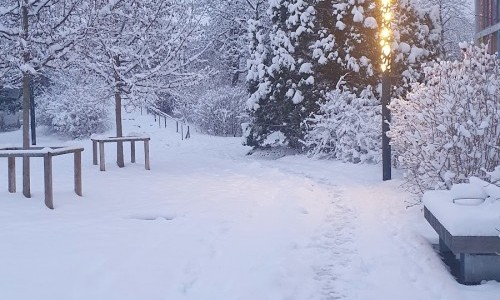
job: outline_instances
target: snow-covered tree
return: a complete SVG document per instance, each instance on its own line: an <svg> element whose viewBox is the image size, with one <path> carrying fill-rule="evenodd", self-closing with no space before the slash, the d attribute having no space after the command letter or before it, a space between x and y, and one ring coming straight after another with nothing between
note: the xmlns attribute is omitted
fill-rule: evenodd
<svg viewBox="0 0 500 300"><path fill-rule="evenodd" d="M213 41L212 45L203 56L208 58L211 66L217 71L219 82L214 83L218 85L228 85L232 86L241 85L244 81L247 70L246 63L249 57L248 46L249 42L248 27L247 23L250 19L268 25L267 16L265 12L267 7L267 0L220 0L212 2L209 8L210 21L208 23L206 30L208 39Z"/></svg>
<svg viewBox="0 0 500 300"><path fill-rule="evenodd" d="M250 22L253 35L249 68L247 80L251 95L248 102L253 118L246 144L259 147L269 134L279 131L287 138L289 146L302 149L304 134L310 129L308 123L313 115L326 113L325 109L319 109L326 102L331 102L332 96L329 91L336 91L336 83L341 80L345 81L344 90L352 92L369 102L372 109L378 110L373 100L377 94L380 74L379 66L380 50L378 38L378 21L381 16L375 0L318 0L302 1L269 1L273 26L271 32L267 36L258 22ZM394 3L394 73L400 75L401 81L396 83L398 94L403 94L409 87L409 82L419 79L420 64L435 59L439 54L438 45L440 38L439 15L431 8L420 8L415 0L402 0Z"/></svg>
<svg viewBox="0 0 500 300"><path fill-rule="evenodd" d="M442 61L424 68L425 83L413 83L412 90L405 99L400 99L391 105L393 116L390 135L394 147L397 153L397 161L406 172L408 188L415 193L422 193L428 189L438 189L449 188L452 183L462 182L471 175L486 179L486 171L491 171L500 164L500 92L500 63L496 56L488 54L485 49L467 45L463 45L466 57L461 61Z"/></svg>
<svg viewBox="0 0 500 300"><path fill-rule="evenodd" d="M409 90L411 83L420 80L422 76L421 67L423 63L430 62L442 57L442 48L440 44L442 36L442 29L438 6L429 5L429 3L422 4L417 0L399 0L394 7L394 26L393 64L392 69L395 76L394 85L396 88L394 96L402 95Z"/></svg>
<svg viewBox="0 0 500 300"><path fill-rule="evenodd" d="M121 114L122 104L139 105L146 103L153 103L166 92L174 92L178 88L193 84L206 74L193 67L202 68L199 57L208 46L198 42L202 22L205 17L205 10L187 1L164 1L160 0L142 1L104 1L94 1L85 20L89 25L85 42L79 50L85 55L80 64L93 71L104 80L115 100L116 136L122 136ZM117 145L117 165L124 167L122 142Z"/></svg>
<svg viewBox="0 0 500 300"><path fill-rule="evenodd" d="M29 113L30 85L33 78L42 74L46 68L59 68L73 47L76 41L80 39L85 27L79 16L82 9L82 1L70 0L57 0L35 1L23 0L19 1L9 0L0 0L0 42L2 46L0 50L0 69L1 79L0 86L7 86L22 87L23 93L23 147L29 147Z"/></svg>
<svg viewBox="0 0 500 300"><path fill-rule="evenodd" d="M474 12L468 0L420 0L422 5L427 5L430 3L437 7L437 11L439 12L439 18L442 29L442 34L440 44L445 59L453 60L461 58L461 50L458 43L465 42L470 42L473 40L474 30Z"/></svg>
<svg viewBox="0 0 500 300"><path fill-rule="evenodd" d="M78 0L46 0L42 1L24 0L0 0L0 86L22 87L23 99L23 148L29 148L30 144L29 138L30 94L32 79L43 74L47 68L60 68L77 41L81 40L86 24L79 18L85 3ZM30 197L29 182L29 158L23 158L23 191L26 197Z"/></svg>
<svg viewBox="0 0 500 300"><path fill-rule="evenodd" d="M268 13L270 14L273 26L269 34L269 43L267 47L261 44L266 41L262 34L258 23L251 22L254 47L250 63L250 69L247 78L250 84L251 95L248 104L253 118L245 144L257 147L262 145L267 136L275 132L281 132L286 138L286 142L290 147L299 149L303 146L301 142L306 130L304 120L313 112L317 110L316 100L311 93L314 80L310 59L307 35L313 33L315 9L306 1L296 1L283 0L279 1L270 1Z"/></svg>
<svg viewBox="0 0 500 300"><path fill-rule="evenodd" d="M375 86L378 79L377 75L379 52L378 40L377 9L375 1L353 0L336 1L332 0L317 0L315 5L317 13L318 27L315 40L312 48L317 70L316 82L326 91L335 89L335 84L341 79L346 82L348 88L359 94L362 90L369 89Z"/></svg>

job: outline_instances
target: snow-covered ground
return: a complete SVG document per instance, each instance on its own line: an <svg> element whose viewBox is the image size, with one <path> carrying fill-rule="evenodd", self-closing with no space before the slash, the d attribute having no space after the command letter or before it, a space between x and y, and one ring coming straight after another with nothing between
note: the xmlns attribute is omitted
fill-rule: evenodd
<svg viewBox="0 0 500 300"><path fill-rule="evenodd" d="M343 164L338 162L312 160L299 156L272 159L246 156L248 149L242 146L238 138L217 138L192 133L192 139L182 141L171 123L160 129L151 116L128 114L125 120L125 132L145 132L151 135L151 172L144 169L142 152L138 146L137 164L120 169L113 162L115 155L111 145L107 145L107 172L101 172L91 162L91 144L89 140L69 142L47 134L39 137L39 145L85 145L83 170L84 198L73 194L72 156L54 157L54 210L47 209L43 202L42 160L33 158L32 195L31 199L7 192L6 164L0 172L0 299L12 300L129 299L229 299L298 299L384 299L455 299L499 300L500 282L487 282L479 286L463 286L456 283L430 245L438 238L424 221L420 206L407 207L413 199L399 188L400 181L380 182L380 166ZM20 144L21 132L0 133L0 144ZM21 190L21 165L18 161L18 191Z"/></svg>

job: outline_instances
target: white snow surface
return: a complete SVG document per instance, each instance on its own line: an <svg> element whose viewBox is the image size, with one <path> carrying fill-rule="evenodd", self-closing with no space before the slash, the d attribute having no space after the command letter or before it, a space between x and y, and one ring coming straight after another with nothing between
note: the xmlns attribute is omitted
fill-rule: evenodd
<svg viewBox="0 0 500 300"><path fill-rule="evenodd" d="M498 236L500 232L500 201L496 200L489 200L481 202L475 205L466 205L458 203L453 203L454 195L453 191L430 191L425 194L423 201L425 205L449 232L455 236ZM466 184L461 184L459 189L462 195L468 195L464 198L457 198L455 199L474 200L479 199L471 186L467 186L468 194L464 192L465 188L462 187Z"/></svg>
<svg viewBox="0 0 500 300"><path fill-rule="evenodd" d="M0 283L0 299L104 300L167 299L250 299L298 299L379 299L383 300L466 299L497 300L500 293L500 282L487 282L478 286L464 286L457 284L430 245L437 242L437 236L425 222L420 206L405 207L412 198L400 189L400 180L381 183L381 167L376 165L351 165L338 162L312 160L302 156L291 156L273 160L247 156L239 138L218 138L192 133L192 139L181 141L173 123L160 129L151 116L127 114L124 120L125 132L144 131L151 135L151 171L144 170L141 148L137 147L137 164L128 163L121 169L116 166L113 145L106 145L107 171L101 172L92 163L91 140L67 141L43 132L38 137L40 145L83 145L83 198L73 194L73 159L70 154L54 158L54 211L43 205L43 160L32 159L32 199L7 192L6 170L0 172ZM0 144L21 144L21 132L0 133ZM17 168L18 191L21 191L21 163L18 159Z"/></svg>

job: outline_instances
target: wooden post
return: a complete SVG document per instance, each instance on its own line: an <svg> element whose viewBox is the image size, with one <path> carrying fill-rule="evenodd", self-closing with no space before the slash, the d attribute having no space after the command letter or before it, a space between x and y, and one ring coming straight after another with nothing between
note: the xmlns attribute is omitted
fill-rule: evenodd
<svg viewBox="0 0 500 300"><path fill-rule="evenodd" d="M16 176L15 161L15 157L8 157L8 191L11 193L15 193L16 191Z"/></svg>
<svg viewBox="0 0 500 300"><path fill-rule="evenodd" d="M180 132L179 131L179 123L180 122L176 121L176 133Z"/></svg>
<svg viewBox="0 0 500 300"><path fill-rule="evenodd" d="M159 128L161 128L161 117L159 114L158 118Z"/></svg>
<svg viewBox="0 0 500 300"><path fill-rule="evenodd" d="M131 141L131 163L135 163L136 161L135 146L135 141Z"/></svg>
<svg viewBox="0 0 500 300"><path fill-rule="evenodd" d="M104 142L100 141L99 143L99 147L100 165L100 171L105 171L105 157L104 146Z"/></svg>
<svg viewBox="0 0 500 300"><path fill-rule="evenodd" d="M52 178L52 157L51 153L47 153L44 157L44 175L45 197L45 203L48 208L53 209L54 209L53 203L53 199Z"/></svg>
<svg viewBox="0 0 500 300"><path fill-rule="evenodd" d="M164 126L166 129L167 125L167 118L165 115L164 120Z"/></svg>
<svg viewBox="0 0 500 300"><path fill-rule="evenodd" d="M31 198L30 185L30 158L26 156L24 156L23 159L23 193L25 197L30 198Z"/></svg>
<svg viewBox="0 0 500 300"><path fill-rule="evenodd" d="M81 159L81 151L79 150L74 152L74 179L75 193L80 196L82 196L82 180Z"/></svg>
<svg viewBox="0 0 500 300"><path fill-rule="evenodd" d="M144 146L145 164L145 168L146 170L150 170L150 164L149 147L149 139L145 139L144 142Z"/></svg>
<svg viewBox="0 0 500 300"><path fill-rule="evenodd" d="M93 165L97 165L98 164L97 151L97 141L92 140L94 141L92 141L93 147Z"/></svg>
<svg viewBox="0 0 500 300"><path fill-rule="evenodd" d="M188 124L187 128L186 139L189 139L190 137L190 127Z"/></svg>
<svg viewBox="0 0 500 300"><path fill-rule="evenodd" d="M181 122L181 140L184 140L184 134L183 125Z"/></svg>

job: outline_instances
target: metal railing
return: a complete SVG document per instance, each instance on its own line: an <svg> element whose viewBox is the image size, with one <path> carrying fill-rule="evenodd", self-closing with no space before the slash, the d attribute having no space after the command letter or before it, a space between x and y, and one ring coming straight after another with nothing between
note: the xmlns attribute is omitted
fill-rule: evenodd
<svg viewBox="0 0 500 300"><path fill-rule="evenodd" d="M154 115L155 119L155 123L157 121L160 128L162 127L162 117L163 119L163 124L165 129L167 126L167 118L176 122L176 132L181 134L180 135L182 140L191 138L190 137L190 126L186 123L184 119L175 118L153 106L146 106L146 113ZM185 134L184 135L185 126L187 130ZM141 115L143 110L141 106Z"/></svg>

